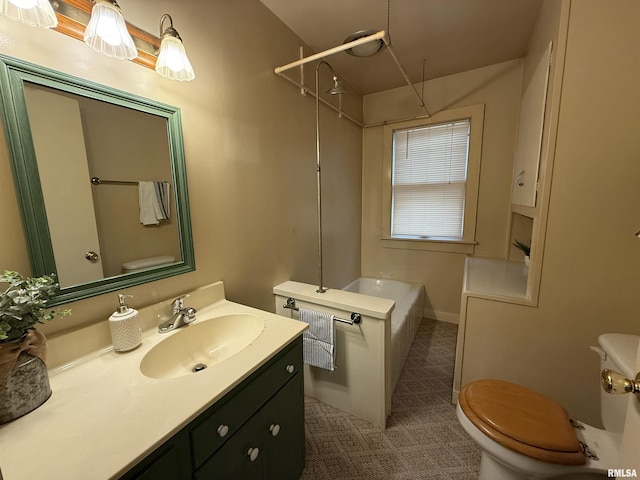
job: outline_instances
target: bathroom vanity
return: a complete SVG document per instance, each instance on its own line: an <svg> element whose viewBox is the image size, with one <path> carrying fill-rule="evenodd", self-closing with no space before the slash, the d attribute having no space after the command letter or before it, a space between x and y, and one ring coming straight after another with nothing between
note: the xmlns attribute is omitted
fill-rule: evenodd
<svg viewBox="0 0 640 480"><path fill-rule="evenodd" d="M142 345L129 353L117 353L110 348L88 354L49 372L53 395L42 407L0 428L3 446L0 454L0 470L6 480L22 478L79 480L94 479L153 479L264 478L295 479L300 476L304 463L304 421L301 335L305 327L303 323L225 300L223 284L219 282L190 293L189 304L198 310L196 322L166 334L157 333L159 312L167 309L171 299L139 310L144 327ZM265 323L259 336L231 356L209 362L208 368L194 372L190 371L194 356L188 349L184 364L164 375L142 373L141 364L165 340L179 346L179 336L198 324L232 316L258 318Z"/></svg>
<svg viewBox="0 0 640 480"><path fill-rule="evenodd" d="M146 459L124 476L123 480L143 479L150 480L192 478L197 480L210 478L229 479L247 478L256 479L296 479L300 477L304 464L304 427L302 360L302 341L300 337L271 360L167 441Z"/></svg>

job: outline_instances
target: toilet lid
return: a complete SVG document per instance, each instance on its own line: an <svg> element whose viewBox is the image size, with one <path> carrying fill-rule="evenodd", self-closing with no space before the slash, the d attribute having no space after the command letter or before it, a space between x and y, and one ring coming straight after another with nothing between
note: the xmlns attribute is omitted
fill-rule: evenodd
<svg viewBox="0 0 640 480"><path fill-rule="evenodd" d="M578 465L585 463L585 459L567 413L561 405L549 398L525 387L501 380L480 380L468 384L461 390L459 400L462 410L472 422L489 437L506 447L537 459L554 463Z"/></svg>

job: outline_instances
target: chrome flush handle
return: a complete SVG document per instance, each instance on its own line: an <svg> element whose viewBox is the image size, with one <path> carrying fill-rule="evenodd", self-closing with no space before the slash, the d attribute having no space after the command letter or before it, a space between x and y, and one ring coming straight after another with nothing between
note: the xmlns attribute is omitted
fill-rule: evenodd
<svg viewBox="0 0 640 480"><path fill-rule="evenodd" d="M603 388L607 393L614 394L619 394L632 393L637 395L638 401L640 401L640 371L636 376L634 380L627 379L626 377L619 373L608 369L604 369L601 375L601 379Z"/></svg>

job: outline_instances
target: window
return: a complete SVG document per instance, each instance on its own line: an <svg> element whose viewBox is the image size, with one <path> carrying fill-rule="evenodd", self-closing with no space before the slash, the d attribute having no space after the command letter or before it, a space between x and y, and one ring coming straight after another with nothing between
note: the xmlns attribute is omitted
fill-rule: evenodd
<svg viewBox="0 0 640 480"><path fill-rule="evenodd" d="M441 112L427 119L399 123L385 127L385 220L383 240L395 241L385 247L432 249L472 253L475 240L475 227L484 106L480 105ZM457 245L452 248L446 245Z"/></svg>
<svg viewBox="0 0 640 480"><path fill-rule="evenodd" d="M463 233L464 207L467 170L469 127L469 118L460 121L415 128L396 130L393 133L392 218L391 237L441 237L461 240Z"/></svg>

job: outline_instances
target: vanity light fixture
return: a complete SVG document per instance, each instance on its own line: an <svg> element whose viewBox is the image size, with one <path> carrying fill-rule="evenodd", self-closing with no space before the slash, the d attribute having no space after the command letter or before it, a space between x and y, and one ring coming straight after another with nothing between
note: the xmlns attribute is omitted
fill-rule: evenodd
<svg viewBox="0 0 640 480"><path fill-rule="evenodd" d="M84 33L84 39L85 43L95 50L107 56L122 59L131 60L137 56L137 50L129 33L120 9L115 0L96 0L95 4L92 9L91 17Z"/></svg>
<svg viewBox="0 0 640 480"><path fill-rule="evenodd" d="M160 20L160 37L155 36L125 21L120 8L115 0L0 0L0 14L19 22L51 28L70 37L82 40L93 49L110 57L130 60L143 66L155 70L161 75L172 80L189 81L196 78L178 32L174 29L171 15L163 14ZM169 26L164 28L165 19L169 19Z"/></svg>
<svg viewBox="0 0 640 480"><path fill-rule="evenodd" d="M174 28L172 19L170 15L166 14L161 16L160 25L160 31L161 45L156 64L155 69L161 76L174 80L183 81L192 81L195 77L194 71L188 58L181 38L178 33ZM167 28L163 29L163 24L167 18L170 24Z"/></svg>
<svg viewBox="0 0 640 480"><path fill-rule="evenodd" d="M0 14L6 16L12 20L20 22L30 26L37 26L45 28L52 28L57 26L58 22L53 8L48 0L0 0Z"/></svg>

